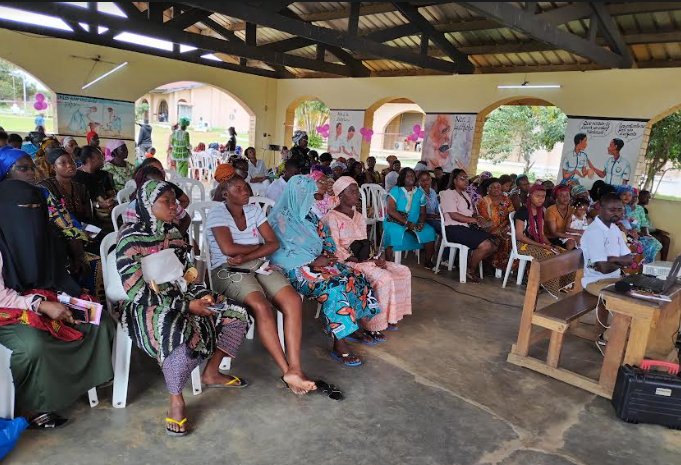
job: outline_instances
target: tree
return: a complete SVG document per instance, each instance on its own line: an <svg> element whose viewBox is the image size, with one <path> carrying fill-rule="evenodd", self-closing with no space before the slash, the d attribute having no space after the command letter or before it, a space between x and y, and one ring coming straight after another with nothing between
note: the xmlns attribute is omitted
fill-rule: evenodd
<svg viewBox="0 0 681 465"><path fill-rule="evenodd" d="M534 163L532 156L538 149L552 150L556 143L563 141L567 119L566 115L556 107L550 106L532 106L510 105L500 107L489 114L484 126L480 154L482 158L491 159L495 163L499 163L509 158L512 154L517 153L524 162L524 174L529 173Z"/></svg>
<svg viewBox="0 0 681 465"><path fill-rule="evenodd" d="M642 189L651 190L656 175L660 175L658 187L665 173L671 169L681 169L681 110L668 116L659 121L652 126L647 149L645 156L645 176Z"/></svg>
<svg viewBox="0 0 681 465"><path fill-rule="evenodd" d="M144 101L136 105L135 106L135 112L136 120L141 121L142 121L147 117L148 119L148 113L150 106L148 102Z"/></svg>
<svg viewBox="0 0 681 465"><path fill-rule="evenodd" d="M318 100L310 100L301 103L295 110L295 115L294 128L305 130L308 135L308 142L310 147L319 148L323 146L323 138L317 133L316 128L323 125L329 121L329 108L322 102Z"/></svg>

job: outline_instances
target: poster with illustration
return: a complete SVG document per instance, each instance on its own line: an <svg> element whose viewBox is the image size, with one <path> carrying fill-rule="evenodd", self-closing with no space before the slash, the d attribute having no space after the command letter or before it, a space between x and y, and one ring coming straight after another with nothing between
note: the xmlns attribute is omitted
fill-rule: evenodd
<svg viewBox="0 0 681 465"><path fill-rule="evenodd" d="M90 130L94 130L102 138L134 140L135 120L134 102L98 98L57 93L56 105L57 117L57 130L60 135L67 135L84 137Z"/></svg>
<svg viewBox="0 0 681 465"><path fill-rule="evenodd" d="M558 181L565 184L571 181L577 181L582 185L589 187L599 179L616 186L627 183L632 184L644 134L647 120L592 118L569 116L565 136L563 150L558 177Z"/></svg>
<svg viewBox="0 0 681 465"><path fill-rule="evenodd" d="M340 157L360 159L362 139L360 131L364 123L364 110L330 110L329 123L328 151L335 159Z"/></svg>
<svg viewBox="0 0 681 465"><path fill-rule="evenodd" d="M440 166L446 172L450 172L455 168L467 169L469 165L477 114L453 114L427 114L425 120L423 144L421 160L425 162L430 170Z"/></svg>

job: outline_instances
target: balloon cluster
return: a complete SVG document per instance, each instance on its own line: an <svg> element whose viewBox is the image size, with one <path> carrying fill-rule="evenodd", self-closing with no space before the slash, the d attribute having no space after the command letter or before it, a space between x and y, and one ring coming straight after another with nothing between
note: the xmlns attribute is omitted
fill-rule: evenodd
<svg viewBox="0 0 681 465"><path fill-rule="evenodd" d="M374 132L373 131L372 129L362 127L359 132L362 136L362 137L366 142L370 142Z"/></svg>
<svg viewBox="0 0 681 465"><path fill-rule="evenodd" d="M325 124L321 126L317 126L316 129L317 133L324 138L328 138L329 136L330 125L329 124Z"/></svg>
<svg viewBox="0 0 681 465"><path fill-rule="evenodd" d="M407 140L415 142L419 140L419 139L423 139L425 135L425 131L422 130L420 125L417 124L412 127L413 133L408 136Z"/></svg>
<svg viewBox="0 0 681 465"><path fill-rule="evenodd" d="M45 98L45 95L41 93L36 93L35 96L35 101L33 105L34 109L38 111L42 111L47 109L48 107L48 103Z"/></svg>

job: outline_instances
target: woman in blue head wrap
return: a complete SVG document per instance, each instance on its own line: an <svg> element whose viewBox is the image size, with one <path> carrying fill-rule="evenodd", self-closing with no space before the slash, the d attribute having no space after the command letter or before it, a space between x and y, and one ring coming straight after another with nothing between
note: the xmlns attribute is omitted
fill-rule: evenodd
<svg viewBox="0 0 681 465"><path fill-rule="evenodd" d="M656 256L662 249L662 244L656 239L648 234L649 223L642 207L635 202L634 196L637 192L631 185L622 185L617 187L617 193L624 204L625 209L624 214L620 223L625 232L632 241L638 244L637 249L642 249L643 259L643 263L650 263L654 261Z"/></svg>
<svg viewBox="0 0 681 465"><path fill-rule="evenodd" d="M334 255L336 247L329 230L311 210L318 184L312 178L296 174L287 183L284 192L269 215L269 220L281 246L271 257L273 264L281 267L295 289L304 296L315 299L321 304L327 334L331 334L335 343L330 357L349 366L361 365L361 359L350 351L345 339L375 344L372 337L359 328L358 321L364 318L371 318L380 312L373 290L364 275L338 262Z"/></svg>

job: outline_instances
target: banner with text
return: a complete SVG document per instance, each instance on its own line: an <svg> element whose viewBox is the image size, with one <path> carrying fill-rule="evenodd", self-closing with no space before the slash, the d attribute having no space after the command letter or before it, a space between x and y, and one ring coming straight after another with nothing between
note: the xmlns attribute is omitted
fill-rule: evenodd
<svg viewBox="0 0 681 465"><path fill-rule="evenodd" d="M360 159L362 140L362 136L360 131L364 123L364 110L330 110L329 119L329 123L328 152L335 158L343 157L348 158Z"/></svg>
<svg viewBox="0 0 681 465"><path fill-rule="evenodd" d="M58 134L84 137L90 130L94 130L101 138L134 140L135 122L135 115L134 102L98 98L57 93L56 105L57 113L57 130Z"/></svg>
<svg viewBox="0 0 681 465"><path fill-rule="evenodd" d="M616 186L627 183L632 183L645 130L648 120L626 120L602 118L592 118L569 116L565 136L558 181L565 184L571 181L577 181L582 185L589 187L599 179Z"/></svg>
<svg viewBox="0 0 681 465"><path fill-rule="evenodd" d="M426 162L429 169L440 167L446 172L450 172L455 168L468 169L470 160L477 114L427 114L425 118L424 136L421 160Z"/></svg>

